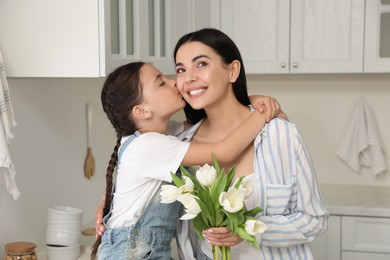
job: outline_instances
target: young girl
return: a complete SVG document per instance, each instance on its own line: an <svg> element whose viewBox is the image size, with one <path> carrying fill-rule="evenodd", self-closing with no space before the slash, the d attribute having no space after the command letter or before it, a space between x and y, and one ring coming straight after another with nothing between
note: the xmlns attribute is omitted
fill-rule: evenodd
<svg viewBox="0 0 390 260"><path fill-rule="evenodd" d="M169 120L171 116L185 106L185 102L175 86L175 81L167 78L151 64L137 62L125 65L117 69L108 76L102 90L101 97L103 108L116 131L118 139L107 170L106 181L106 197L104 209L104 222L106 230L103 236L95 243L92 255L93 259L98 249L98 259L171 259L170 243L174 235L176 223L179 218L180 203L164 204L160 203L159 191L162 182L171 182L170 172L176 172L180 165L197 165L211 162L213 153L221 163L232 164L236 158L248 145L265 124L265 114L256 111L247 116L242 125L221 141L215 144L207 144L182 142L175 137L166 134L176 135L184 130L184 124L170 124ZM239 69L235 64L226 67L226 81L234 83L237 78ZM116 183L113 189L113 173L116 167Z"/></svg>

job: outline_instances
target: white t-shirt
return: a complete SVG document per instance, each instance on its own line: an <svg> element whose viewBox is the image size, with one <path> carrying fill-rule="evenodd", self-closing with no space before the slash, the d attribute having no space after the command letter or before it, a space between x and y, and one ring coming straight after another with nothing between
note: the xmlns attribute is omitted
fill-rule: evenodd
<svg viewBox="0 0 390 260"><path fill-rule="evenodd" d="M176 136L170 136L152 132L142 134L131 142L123 152L117 171L116 184L113 202L113 207L112 214L107 223L110 228L114 228L130 226L136 222L142 213L144 209L158 189L163 181L171 182L170 172L176 172L180 165L189 147L190 143L180 141ZM129 136L122 138L121 144L127 140ZM176 127L173 134L178 134L177 128Z"/></svg>

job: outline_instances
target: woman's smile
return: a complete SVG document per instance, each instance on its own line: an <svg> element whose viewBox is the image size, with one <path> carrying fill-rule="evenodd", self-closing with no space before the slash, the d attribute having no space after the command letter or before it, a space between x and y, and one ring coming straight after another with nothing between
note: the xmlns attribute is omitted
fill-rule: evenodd
<svg viewBox="0 0 390 260"><path fill-rule="evenodd" d="M207 88L206 87L203 87L199 88L195 88L195 89L193 88L187 91L188 95L192 98L195 98L200 96L205 92Z"/></svg>

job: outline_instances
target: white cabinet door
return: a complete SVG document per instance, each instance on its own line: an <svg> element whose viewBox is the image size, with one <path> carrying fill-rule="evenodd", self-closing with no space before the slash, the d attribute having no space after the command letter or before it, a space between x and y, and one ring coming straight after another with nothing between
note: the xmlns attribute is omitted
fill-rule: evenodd
<svg viewBox="0 0 390 260"><path fill-rule="evenodd" d="M364 0L295 0L291 2L291 26L290 71L293 73L350 73L363 71L363 44L364 22Z"/></svg>
<svg viewBox="0 0 390 260"><path fill-rule="evenodd" d="M105 1L105 16L106 44L107 46L105 56L108 71L111 71L117 67L125 63L136 60L140 60L153 63L160 70L166 74L175 74L173 59L173 50L179 38L187 33L201 28L210 26L210 0L116 0L114 1Z"/></svg>
<svg viewBox="0 0 390 260"><path fill-rule="evenodd" d="M224 0L214 5L217 17L212 19L212 25L227 33L236 43L242 53L247 73L343 73L362 72L363 66L363 41L364 19L364 0L247 0L243 1L237 0Z"/></svg>
<svg viewBox="0 0 390 260"><path fill-rule="evenodd" d="M386 218L354 217L342 217L342 250L353 251L367 252L386 253L390 255L390 219Z"/></svg>
<svg viewBox="0 0 390 260"><path fill-rule="evenodd" d="M331 215L328 219L328 227L326 232L319 237L314 240L310 245L313 255L314 259L319 260L340 260L341 248L341 233L340 235L341 227L341 216Z"/></svg>
<svg viewBox="0 0 390 260"><path fill-rule="evenodd" d="M355 252L343 252L342 255L342 260L389 260L390 258L390 254L371 253Z"/></svg>
<svg viewBox="0 0 390 260"><path fill-rule="evenodd" d="M219 28L233 39L240 51L244 62L246 73L252 74L259 73L287 73L289 69L289 30L290 0L225 0L220 3L219 9L216 13L218 17L213 17L213 26Z"/></svg>
<svg viewBox="0 0 390 260"><path fill-rule="evenodd" d="M390 72L390 0L371 0L366 2L366 25L365 30L364 71L367 72Z"/></svg>
<svg viewBox="0 0 390 260"><path fill-rule="evenodd" d="M144 24L148 24L148 38L147 43L149 46L148 50L144 53L143 58L148 61L150 61L166 74L175 74L174 68L173 55L174 48L179 38L185 34L204 27L210 27L210 0L149 0L149 14L148 21L144 21Z"/></svg>
<svg viewBox="0 0 390 260"><path fill-rule="evenodd" d="M99 24L98 1L90 1L69 0L65 1L55 0L17 0L0 0L0 46L3 56L7 75L11 77L95 77L100 75L99 62Z"/></svg>
<svg viewBox="0 0 390 260"><path fill-rule="evenodd" d="M147 13L147 7L140 4L139 0L132 0L128 1L124 0L115 0L111 1L103 0L99 0L100 6L100 17L102 26L99 27L100 31L100 37L104 37L104 48L101 48L100 58L101 72L101 76L105 76L118 67L131 61L141 60L141 47L146 40L144 40L145 34L142 30L141 26L143 17L147 15L142 15L143 13Z"/></svg>

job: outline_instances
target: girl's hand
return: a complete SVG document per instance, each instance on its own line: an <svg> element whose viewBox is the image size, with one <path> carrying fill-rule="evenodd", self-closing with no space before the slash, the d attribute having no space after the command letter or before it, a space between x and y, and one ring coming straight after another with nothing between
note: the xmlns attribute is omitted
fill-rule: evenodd
<svg viewBox="0 0 390 260"><path fill-rule="evenodd" d="M103 212L105 201L105 195L103 195L102 200L102 204L99 205L96 212L96 217L95 232L95 236L98 237L102 236L105 230L105 227L103 223Z"/></svg>
<svg viewBox="0 0 390 260"><path fill-rule="evenodd" d="M215 228L210 228L204 231L203 230L203 235L206 240L210 243L214 245L221 246L234 246L240 243L242 240L238 235L232 236L232 234L231 230L225 227L213 227Z"/></svg>
<svg viewBox="0 0 390 260"><path fill-rule="evenodd" d="M279 103L275 98L267 96L258 95L254 95L249 97L251 102L252 107L261 113L265 113L265 118L267 123L275 117L281 117L287 120L288 120L287 116L286 115L281 109L281 107Z"/></svg>

